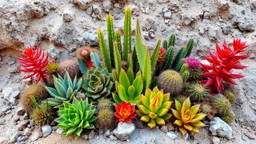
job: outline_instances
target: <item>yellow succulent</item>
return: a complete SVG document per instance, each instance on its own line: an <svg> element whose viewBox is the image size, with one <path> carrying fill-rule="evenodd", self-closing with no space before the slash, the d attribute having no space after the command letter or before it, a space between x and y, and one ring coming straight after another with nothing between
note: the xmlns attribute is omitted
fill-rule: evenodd
<svg viewBox="0 0 256 144"><path fill-rule="evenodd" d="M156 127L156 124L160 125L164 125L166 120L170 119L171 115L172 116L169 112L172 103L170 100L170 94L168 93L164 94L163 90L159 90L156 86L152 91L150 89L146 89L145 96L142 93L140 96L140 101L137 105L138 109L140 109L135 112L141 117L141 121L146 122L147 122L149 127L152 128Z"/></svg>
<svg viewBox="0 0 256 144"><path fill-rule="evenodd" d="M200 113L197 114L198 110L199 112L200 104L195 105L191 107L191 104L189 96L183 103L182 106L176 99L175 102L175 106L176 110L174 109L172 109L172 113L176 119L177 120L173 123L180 127L179 128L180 132L184 135L189 131L197 133L199 133L199 129L197 128L201 127L206 126L201 120L205 118L206 114Z"/></svg>
<svg viewBox="0 0 256 144"><path fill-rule="evenodd" d="M52 62L48 63L48 64L46 68L48 72L52 73L57 72L58 66L59 65L55 62Z"/></svg>

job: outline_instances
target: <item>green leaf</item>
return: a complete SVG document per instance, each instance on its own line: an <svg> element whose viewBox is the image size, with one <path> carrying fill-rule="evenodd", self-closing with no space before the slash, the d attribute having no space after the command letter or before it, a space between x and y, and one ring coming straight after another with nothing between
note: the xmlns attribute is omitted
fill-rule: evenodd
<svg viewBox="0 0 256 144"><path fill-rule="evenodd" d="M104 66L107 68L108 72L111 72L112 69L111 64L110 58L107 50L105 41L104 40L104 36L102 30L98 30L98 38L100 49L102 55L103 63L104 61Z"/></svg>
<svg viewBox="0 0 256 144"><path fill-rule="evenodd" d="M70 98L71 94L72 96L73 91L71 87L69 87L66 93L66 97L67 99Z"/></svg>
<svg viewBox="0 0 256 144"><path fill-rule="evenodd" d="M129 102L129 98L124 87L121 85L119 85L118 88L119 91L118 92L119 96L122 101Z"/></svg>
<svg viewBox="0 0 256 144"><path fill-rule="evenodd" d="M119 83L126 89L128 89L130 85L130 82L128 77L126 73L122 68L120 74L119 79Z"/></svg>
<svg viewBox="0 0 256 144"><path fill-rule="evenodd" d="M87 70L87 67L83 60L78 59L80 60L78 60L78 65L80 70L82 74L85 74Z"/></svg>
<svg viewBox="0 0 256 144"><path fill-rule="evenodd" d="M112 96L114 100L117 104L121 104L122 102L122 101L118 95L114 93L112 93Z"/></svg>
<svg viewBox="0 0 256 144"><path fill-rule="evenodd" d="M161 42L161 40L159 39L155 48L151 57L151 67L152 75L154 75L155 69L157 62L160 48Z"/></svg>
<svg viewBox="0 0 256 144"><path fill-rule="evenodd" d="M138 96L142 93L143 89L143 83L142 79L140 75L138 75L133 82L133 84L132 84L136 89L135 96Z"/></svg>
<svg viewBox="0 0 256 144"><path fill-rule="evenodd" d="M54 97L59 96L60 96L58 92L53 88L45 86L46 90L48 91L50 95Z"/></svg>
<svg viewBox="0 0 256 144"><path fill-rule="evenodd" d="M132 84L128 89L128 95L130 100L133 100L134 98L135 92L135 88Z"/></svg>
<svg viewBox="0 0 256 144"><path fill-rule="evenodd" d="M131 67L129 67L127 71L127 75L129 79L129 80L131 84L134 80L134 73Z"/></svg>
<svg viewBox="0 0 256 144"><path fill-rule="evenodd" d="M151 71L151 65L149 55L149 51L147 51L145 57L144 62L145 66L144 64L144 69L142 71L143 82L144 88L144 92L149 86L152 78Z"/></svg>
<svg viewBox="0 0 256 144"><path fill-rule="evenodd" d="M95 52L93 52L91 53L91 57L93 64L93 66L96 68L100 67L100 59L99 55Z"/></svg>
<svg viewBox="0 0 256 144"><path fill-rule="evenodd" d="M122 55L122 46L121 39L121 35L120 31L117 31L115 37L116 42L117 40L118 46L118 50L122 59L123 56Z"/></svg>

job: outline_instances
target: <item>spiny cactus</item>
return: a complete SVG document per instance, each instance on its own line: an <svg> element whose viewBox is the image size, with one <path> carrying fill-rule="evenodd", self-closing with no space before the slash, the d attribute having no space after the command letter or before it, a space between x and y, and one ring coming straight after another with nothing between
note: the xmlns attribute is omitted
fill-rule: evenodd
<svg viewBox="0 0 256 144"><path fill-rule="evenodd" d="M73 79L75 78L75 76L80 77L81 75L81 73L78 65L76 61L77 60L73 60L70 59L66 60L63 61L59 64L57 73L62 77L64 77L67 71L68 73L72 80Z"/></svg>
<svg viewBox="0 0 256 144"><path fill-rule="evenodd" d="M176 96L175 98L178 102L183 103L187 97L187 96L181 94L181 95Z"/></svg>
<svg viewBox="0 0 256 144"><path fill-rule="evenodd" d="M199 112L207 114L207 118L210 120L214 119L214 117L217 112L217 111L214 105L209 101L204 101L200 103L199 102L200 106Z"/></svg>
<svg viewBox="0 0 256 144"><path fill-rule="evenodd" d="M208 97L209 93L208 89L202 84L198 83L195 83L188 86L188 91L194 100L195 100L199 101L204 100Z"/></svg>
<svg viewBox="0 0 256 144"><path fill-rule="evenodd" d="M174 94L181 92L183 88L183 80L179 73L175 71L171 70L168 70L163 72L159 75L158 80L158 84L157 84L159 88L164 90L164 91L169 93Z"/></svg>
<svg viewBox="0 0 256 144"><path fill-rule="evenodd" d="M229 90L225 90L227 91L224 91L224 95L230 102L232 104L236 103L236 99L237 99L233 92Z"/></svg>
<svg viewBox="0 0 256 144"><path fill-rule="evenodd" d="M40 103L41 102L46 99L49 95L49 94L43 85L42 85L36 84L38 85L32 85L26 89L25 90L21 95L21 99L20 102L21 106L24 110L26 112L31 113L35 107L33 102L32 100L33 96L36 100L36 101Z"/></svg>
<svg viewBox="0 0 256 144"><path fill-rule="evenodd" d="M218 113L222 115L224 115L230 112L231 109L231 105L228 99L223 96L220 96L214 100L214 104L216 108Z"/></svg>
<svg viewBox="0 0 256 144"><path fill-rule="evenodd" d="M36 108L33 111L31 117L34 121L36 125L41 126L45 125L50 123L52 119L52 113L47 101L39 106L39 105L34 97L33 96L32 100Z"/></svg>
<svg viewBox="0 0 256 144"><path fill-rule="evenodd" d="M226 113L224 116L221 116L221 119L226 122L229 123L230 123L234 122L235 118L234 114L231 112Z"/></svg>
<svg viewBox="0 0 256 144"><path fill-rule="evenodd" d="M98 102L97 106L97 110L99 111L103 109L112 109L113 107L113 102L111 100L107 99L100 99Z"/></svg>
<svg viewBox="0 0 256 144"><path fill-rule="evenodd" d="M187 70L186 70L182 73L180 73L183 79L183 81L185 84L188 80L190 75L190 72Z"/></svg>
<svg viewBox="0 0 256 144"><path fill-rule="evenodd" d="M189 71L190 74L189 77L190 80L194 80L200 78L201 73L202 75L202 70L201 63L199 59L195 57L187 57L189 58L185 58L184 63L181 68L180 71L181 75L184 71Z"/></svg>
<svg viewBox="0 0 256 144"><path fill-rule="evenodd" d="M98 128L102 130L104 130L111 129L111 128L113 124L115 119L114 118L114 113L112 109L101 109L98 113L97 117L96 126Z"/></svg>

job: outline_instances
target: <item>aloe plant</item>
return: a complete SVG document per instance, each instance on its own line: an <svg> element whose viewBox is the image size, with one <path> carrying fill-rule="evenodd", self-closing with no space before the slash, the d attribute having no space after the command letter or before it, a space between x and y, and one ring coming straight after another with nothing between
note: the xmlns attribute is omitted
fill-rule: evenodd
<svg viewBox="0 0 256 144"><path fill-rule="evenodd" d="M81 88L83 83L83 79L81 78L78 80L76 76L72 82L71 78L67 72L66 73L63 79L59 74L58 77L53 76L54 80L54 86L55 88L45 86L45 87L49 93L52 97L47 99L49 100L48 101L50 106L54 106L56 108L62 106L63 102L67 101L68 102L72 100L76 95L77 93Z"/></svg>

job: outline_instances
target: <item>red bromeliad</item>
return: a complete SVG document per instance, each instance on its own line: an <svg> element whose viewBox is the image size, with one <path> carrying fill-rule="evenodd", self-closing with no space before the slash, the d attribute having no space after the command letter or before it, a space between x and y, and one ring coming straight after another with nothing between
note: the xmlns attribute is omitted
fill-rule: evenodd
<svg viewBox="0 0 256 144"><path fill-rule="evenodd" d="M25 79L35 76L36 82L37 84L41 79L46 80L47 76L49 73L46 69L46 68L48 64L48 53L44 54L42 48L35 47L33 50L31 47L29 47L22 52L23 57L18 58L19 61L21 65L21 67L20 71L23 72L28 73L32 73L22 78Z"/></svg>
<svg viewBox="0 0 256 144"><path fill-rule="evenodd" d="M132 122L132 119L136 117L136 114L134 113L135 111L135 106L131 105L130 103L122 102L121 104L117 104L116 107L116 112L114 114L119 120L119 122L128 122L128 123Z"/></svg>
<svg viewBox="0 0 256 144"><path fill-rule="evenodd" d="M223 84L223 81L227 82L231 84L236 84L236 83L233 79L243 78L244 76L240 74L237 74L233 73L233 69L243 69L247 67L243 65L239 64L239 61L245 59L249 57L249 55L239 55L246 50L247 46L245 42L240 42L242 41L238 39L234 39L233 44L233 49L232 49L227 45L225 41L223 43L223 48L219 47L218 43L216 43L216 53L211 53L209 49L209 52L210 56L204 56L206 60L210 63L210 65L202 64L202 65L204 72L202 75L203 77L208 78L208 80L204 80L205 85L210 88L213 93L215 88L219 92L217 93L221 93L221 88Z"/></svg>

